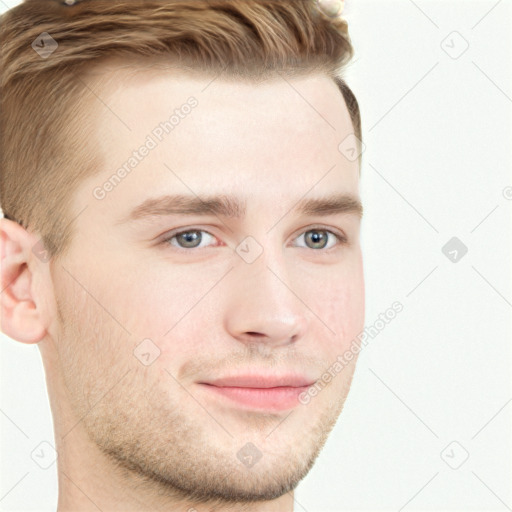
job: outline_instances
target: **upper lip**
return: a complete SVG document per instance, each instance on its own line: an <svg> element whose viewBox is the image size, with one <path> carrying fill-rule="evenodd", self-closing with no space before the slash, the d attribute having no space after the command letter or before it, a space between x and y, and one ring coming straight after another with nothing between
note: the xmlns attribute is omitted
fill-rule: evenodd
<svg viewBox="0 0 512 512"><path fill-rule="evenodd" d="M314 379L310 379L302 375L296 374L285 374L270 376L271 375L255 374L247 374L243 375L229 376L200 383L212 385L219 387L233 387L256 388L291 387L302 387L312 385L315 381Z"/></svg>

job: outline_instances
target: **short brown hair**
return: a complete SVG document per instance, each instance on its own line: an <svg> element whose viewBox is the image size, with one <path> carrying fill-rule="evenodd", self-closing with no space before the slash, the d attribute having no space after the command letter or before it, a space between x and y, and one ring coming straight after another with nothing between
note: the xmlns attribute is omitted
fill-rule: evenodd
<svg viewBox="0 0 512 512"><path fill-rule="evenodd" d="M321 71L331 77L338 85L348 108L356 137L361 141L361 126L359 108L355 97L340 74L354 54L346 22L341 18L329 18L319 10L315 0L75 0L75 4L61 0L26 0L23 4L13 8L0 17L0 65L2 72L0 83L0 199L5 217L16 221L26 228L39 233L50 257L61 255L71 240L73 220L69 212L71 196L81 180L98 172L99 155L87 146L90 127L78 121L84 118L85 107L95 100L81 78L84 73L110 57L174 58L185 66L216 75L222 73L242 79L260 78L278 72L299 76ZM59 45L47 59L39 56L31 44L43 33L48 33Z"/></svg>

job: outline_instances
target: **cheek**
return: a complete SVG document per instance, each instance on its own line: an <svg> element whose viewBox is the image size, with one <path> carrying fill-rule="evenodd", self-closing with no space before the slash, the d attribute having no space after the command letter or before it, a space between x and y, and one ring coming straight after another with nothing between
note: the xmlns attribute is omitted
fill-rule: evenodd
<svg viewBox="0 0 512 512"><path fill-rule="evenodd" d="M131 338L151 338L157 340L167 339L172 336L172 329L177 325L186 320L188 313L208 290L209 283L203 280L190 278L196 274L186 277L180 275L170 266L159 271L147 267L134 273L133 277L120 277L121 287L112 297L115 302L115 307L119 312L119 317L123 318L128 331L132 334Z"/></svg>
<svg viewBox="0 0 512 512"><path fill-rule="evenodd" d="M365 303L364 282L362 266L358 264L345 269L336 276L331 276L321 294L317 294L317 304L318 315L328 327L323 327L332 342L329 348L338 354L347 349L351 341L364 329L364 313Z"/></svg>
<svg viewBox="0 0 512 512"><path fill-rule="evenodd" d="M212 298L208 293L219 279L215 274L206 277L204 272L199 272L191 267L185 273L172 268L170 264L167 268L153 269L137 281L130 281L129 287L125 289L125 295L119 303L121 313L127 320L127 327L131 334L130 339L136 351L158 355L153 366L161 373L167 368L172 372L184 361L196 358L201 345L209 342L205 336L210 326L220 322L218 314L214 307L210 307ZM164 371L163 378L170 379Z"/></svg>

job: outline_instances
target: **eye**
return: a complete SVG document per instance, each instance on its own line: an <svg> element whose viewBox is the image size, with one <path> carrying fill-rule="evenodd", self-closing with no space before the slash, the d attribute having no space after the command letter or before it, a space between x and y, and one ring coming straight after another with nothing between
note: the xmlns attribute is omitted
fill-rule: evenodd
<svg viewBox="0 0 512 512"><path fill-rule="evenodd" d="M204 238L202 234L207 234L207 237L214 238L214 236L203 230L196 229L178 232L167 237L163 240L163 243L170 243L170 245L176 246L183 249L191 249L199 247ZM176 240L177 244L172 242Z"/></svg>
<svg viewBox="0 0 512 512"><path fill-rule="evenodd" d="M303 247L318 250L329 250L336 244L341 245L347 242L345 236L323 228L313 228L302 233L297 239L299 240L304 237L306 245L298 245L298 247ZM201 248L201 243L205 240L216 238L206 231L199 229L189 229L176 232L171 232L162 242L162 244L168 244L179 249L192 249ZM212 244L207 244L202 247L207 247ZM329 237L332 239L329 246Z"/></svg>
<svg viewBox="0 0 512 512"><path fill-rule="evenodd" d="M317 250L327 250L332 248L336 243L341 244L346 243L346 238L343 236L326 229L318 228L314 228L306 231L297 238L299 239L304 237L306 248L309 248ZM329 240L329 236L330 234L332 243L327 247ZM300 245L299 245L299 247L305 247Z"/></svg>

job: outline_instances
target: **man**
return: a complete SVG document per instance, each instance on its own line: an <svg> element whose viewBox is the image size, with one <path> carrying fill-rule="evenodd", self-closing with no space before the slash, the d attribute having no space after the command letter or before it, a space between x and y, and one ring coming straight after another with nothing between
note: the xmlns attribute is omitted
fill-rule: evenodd
<svg viewBox="0 0 512 512"><path fill-rule="evenodd" d="M27 1L2 16L1 200L5 218L0 220L2 271L2 332L23 343L39 343L54 421L59 490L58 510L292 511L294 489L310 470L339 415L349 390L358 355L341 366L338 355L346 353L364 323L364 279L359 235L362 210L359 193L361 130L357 102L339 74L353 54L346 23L339 15L341 6L307 0L129 0Z"/></svg>

